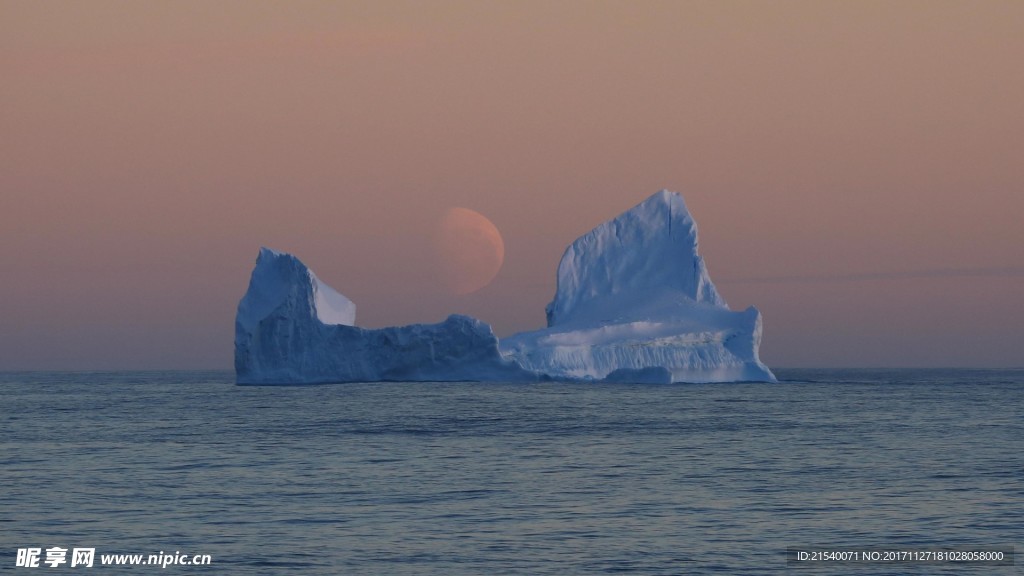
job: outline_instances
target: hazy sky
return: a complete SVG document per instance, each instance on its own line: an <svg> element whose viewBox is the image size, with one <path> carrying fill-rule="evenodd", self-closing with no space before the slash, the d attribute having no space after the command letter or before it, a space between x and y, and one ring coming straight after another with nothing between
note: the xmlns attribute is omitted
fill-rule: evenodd
<svg viewBox="0 0 1024 576"><path fill-rule="evenodd" d="M757 304L766 320L761 359L772 366L1023 366L1024 348L1024 1L682 2L291 1L51 2L0 0L0 369L198 368L231 366L234 313L261 245L294 253L357 305L361 326L440 321L450 312L470 313L492 324L500 336L543 325L559 257L572 239L664 187L682 192L701 229L701 248L714 282L735 310ZM433 224L453 205L482 212L504 235L506 263L491 286L468 296L446 295L427 249Z"/></svg>

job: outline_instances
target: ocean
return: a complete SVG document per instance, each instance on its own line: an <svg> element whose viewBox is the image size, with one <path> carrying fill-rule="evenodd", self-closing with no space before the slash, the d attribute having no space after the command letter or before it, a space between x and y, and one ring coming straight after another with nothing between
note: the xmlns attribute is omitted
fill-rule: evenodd
<svg viewBox="0 0 1024 576"><path fill-rule="evenodd" d="M275 387L236 387L231 372L0 373L0 568L25 573L157 572L171 574L565 575L570 574L1014 574L1020 566L940 562L929 564L850 560L792 562L792 551L906 551L1020 549L1024 536L1024 370L790 370L778 370L779 384L639 385L605 384L389 383ZM171 566L127 566L134 554ZM94 549L93 568L85 566L87 550ZM18 567L36 558L40 568Z"/></svg>

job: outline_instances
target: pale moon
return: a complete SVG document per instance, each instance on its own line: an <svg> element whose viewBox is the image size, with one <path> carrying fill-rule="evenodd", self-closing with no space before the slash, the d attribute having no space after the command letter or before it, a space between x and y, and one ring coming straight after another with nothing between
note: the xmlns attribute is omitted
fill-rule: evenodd
<svg viewBox="0 0 1024 576"><path fill-rule="evenodd" d="M504 242L496 226L487 218L478 212L466 208L456 207L447 210L440 220L434 234L434 245L442 274L442 281L448 289L457 294L464 295L477 291L491 283L502 267L504 256Z"/></svg>

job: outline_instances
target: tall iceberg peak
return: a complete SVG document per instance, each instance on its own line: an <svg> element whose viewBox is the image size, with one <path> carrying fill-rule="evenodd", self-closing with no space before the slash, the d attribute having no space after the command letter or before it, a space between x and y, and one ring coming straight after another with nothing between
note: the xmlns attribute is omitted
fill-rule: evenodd
<svg viewBox="0 0 1024 576"><path fill-rule="evenodd" d="M620 380L686 382L775 381L771 371L757 358L763 320L755 307L739 312L731 311L712 283L698 250L697 227L681 195L663 189L629 210L586 233L569 245L558 266L556 295L547 308L548 328L514 335L501 341L502 354L528 369L557 379Z"/></svg>
<svg viewBox="0 0 1024 576"><path fill-rule="evenodd" d="M666 291L676 292L697 302L727 309L725 301L718 293L698 252L697 228L681 194L662 189L631 209L593 229L576 240L566 249L557 270L557 290L554 300L546 307L548 326L552 327L595 312L593 308L620 308L636 298L648 299Z"/></svg>
<svg viewBox="0 0 1024 576"><path fill-rule="evenodd" d="M353 326L355 322L356 308L355 304L322 281L296 257L264 247L260 250L251 278L248 291L239 304L236 322L251 330L258 322L276 309L288 302L325 324Z"/></svg>

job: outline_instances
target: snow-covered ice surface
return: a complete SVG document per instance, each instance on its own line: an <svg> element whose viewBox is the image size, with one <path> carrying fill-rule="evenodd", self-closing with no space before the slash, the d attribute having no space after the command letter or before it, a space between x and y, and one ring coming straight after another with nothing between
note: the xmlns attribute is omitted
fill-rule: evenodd
<svg viewBox="0 0 1024 576"><path fill-rule="evenodd" d="M501 343L502 354L526 368L554 378L661 381L684 382L776 381L770 370L757 358L762 326L760 312L752 306L741 312L731 311L712 283L698 249L697 229L681 195L663 189L633 208L578 238L565 252L558 267L556 298L547 306L548 328L507 337Z"/></svg>
<svg viewBox="0 0 1024 576"><path fill-rule="evenodd" d="M697 228L680 194L664 190L581 237L567 249L559 265L555 298L547 307L548 328L514 335L499 343L489 325L471 317L454 315L441 323L370 329L355 327L355 304L323 282L294 256L262 248L236 317L235 360L237 382L244 384L281 384L368 381L518 381L551 379L657 383L686 382L776 381L770 370L760 362L761 315L753 306L741 312L731 311L713 285L697 248Z"/></svg>
<svg viewBox="0 0 1024 576"><path fill-rule="evenodd" d="M236 379L239 384L289 384L368 381L514 381L535 379L534 375L523 370L514 362L502 358L498 350L498 342L489 325L468 316L452 315L439 324L418 324L378 329L367 329L354 326L355 306L346 298L322 282L296 257L264 248L260 251L247 293L240 302L236 319L235 354Z"/></svg>

